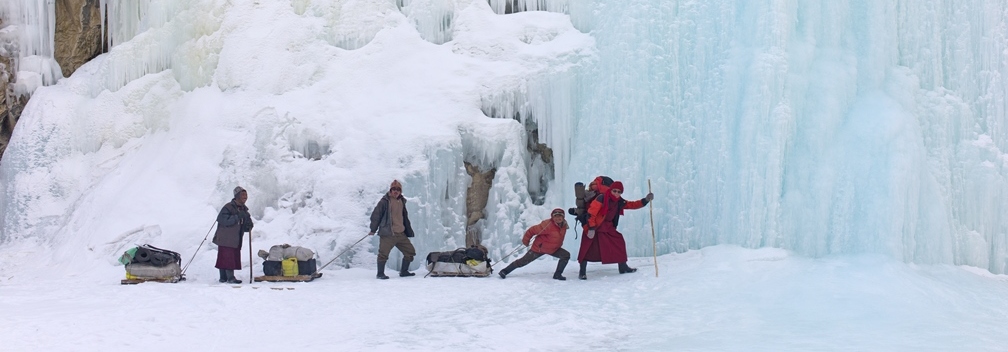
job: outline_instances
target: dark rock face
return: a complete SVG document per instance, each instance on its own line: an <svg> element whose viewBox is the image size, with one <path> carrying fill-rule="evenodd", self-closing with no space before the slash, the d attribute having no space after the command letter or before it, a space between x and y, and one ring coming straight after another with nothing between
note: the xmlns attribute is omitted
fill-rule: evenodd
<svg viewBox="0 0 1008 352"><path fill-rule="evenodd" d="M95 57L102 53L102 26L99 0L60 0L56 2L55 12L56 20L55 39L55 59L60 65L64 77L68 77L78 68Z"/></svg>
<svg viewBox="0 0 1008 352"><path fill-rule="evenodd" d="M9 142L15 125L22 109L27 102L27 98L20 98L15 96L13 90L13 84L16 78L16 60L19 54L19 50L16 36L12 35L2 35L9 32L0 32L0 159ZM0 31L7 25L0 18Z"/></svg>
<svg viewBox="0 0 1008 352"><path fill-rule="evenodd" d="M485 208L488 201L489 192L497 169L492 169L482 172L476 166L466 162L465 167L467 172L472 178L472 182L467 189L466 198L466 214L467 218L466 231L466 245L469 246L482 244L479 231L472 226L479 220L485 217Z"/></svg>
<svg viewBox="0 0 1008 352"><path fill-rule="evenodd" d="M55 49L54 55L61 68L63 77L68 77L78 68L103 52L101 15L99 0L56 0L55 5L56 26L54 35ZM18 51L17 39L0 36L0 159L8 144L15 126L30 96L14 96L13 87L16 79ZM5 26L0 18L0 30Z"/></svg>

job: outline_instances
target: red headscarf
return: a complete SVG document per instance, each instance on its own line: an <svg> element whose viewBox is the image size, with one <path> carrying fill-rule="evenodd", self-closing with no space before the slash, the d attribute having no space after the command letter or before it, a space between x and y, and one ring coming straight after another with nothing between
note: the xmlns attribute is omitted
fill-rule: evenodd
<svg viewBox="0 0 1008 352"><path fill-rule="evenodd" d="M621 197L622 196L615 196L610 190L617 189L623 191L624 187L621 181L615 181L614 183L605 189L605 191L602 203L601 211L602 216L607 216L610 204L615 206ZM622 208L619 215L624 215Z"/></svg>

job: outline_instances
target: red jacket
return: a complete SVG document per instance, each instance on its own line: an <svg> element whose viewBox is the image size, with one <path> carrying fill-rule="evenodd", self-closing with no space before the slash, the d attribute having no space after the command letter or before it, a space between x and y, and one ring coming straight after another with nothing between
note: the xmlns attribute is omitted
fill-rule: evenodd
<svg viewBox="0 0 1008 352"><path fill-rule="evenodd" d="M522 239L522 243L527 246L532 236L536 236L536 240L532 243L531 250L538 253L547 254L551 254L557 251L562 246L568 225L565 220L560 227L551 219L546 219L539 224L531 226L525 233Z"/></svg>
<svg viewBox="0 0 1008 352"><path fill-rule="evenodd" d="M602 214L602 203L604 200L604 194L602 194L593 201L587 210L591 216L587 225L590 228L596 228L603 223L607 214ZM644 199L632 201L627 201L620 197L615 204L618 210L613 220L612 219L614 227L618 226L619 217L624 209L630 210L643 208L648 202Z"/></svg>

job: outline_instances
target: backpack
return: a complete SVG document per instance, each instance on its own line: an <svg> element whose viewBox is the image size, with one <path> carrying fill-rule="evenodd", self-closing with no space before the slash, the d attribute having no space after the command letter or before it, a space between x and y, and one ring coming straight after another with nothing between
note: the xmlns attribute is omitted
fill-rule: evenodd
<svg viewBox="0 0 1008 352"><path fill-rule="evenodd" d="M568 210L571 215L575 216L577 222L583 224L587 224L590 217L587 209L591 201L592 201L600 194L596 191L586 190L584 183L578 182L574 184L575 194L575 207ZM613 179L607 176L599 176L602 180L602 184L605 186L609 186L614 182Z"/></svg>

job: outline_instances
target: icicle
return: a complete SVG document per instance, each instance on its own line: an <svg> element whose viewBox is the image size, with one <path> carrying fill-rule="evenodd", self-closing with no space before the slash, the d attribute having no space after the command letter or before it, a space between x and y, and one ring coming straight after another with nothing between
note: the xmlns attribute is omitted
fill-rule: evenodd
<svg viewBox="0 0 1008 352"><path fill-rule="evenodd" d="M423 39L436 44L442 44L452 40L452 30L455 19L455 14L456 8L463 6L462 0L411 0L402 2L401 10L415 26Z"/></svg>
<svg viewBox="0 0 1008 352"><path fill-rule="evenodd" d="M567 0L489 0L490 5L494 12L500 14L507 14L530 11L544 11L562 13L568 13L569 9L569 5Z"/></svg>
<svg viewBox="0 0 1008 352"><path fill-rule="evenodd" d="M0 13L9 24L15 26L21 37L17 61L18 76L13 90L19 95L30 94L38 87L53 84L63 76L58 63L54 58L55 4L55 0L40 1L8 2L0 6Z"/></svg>

